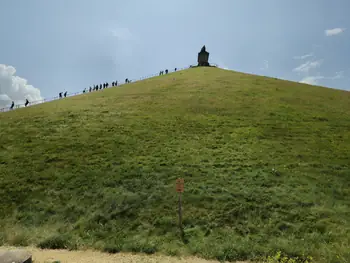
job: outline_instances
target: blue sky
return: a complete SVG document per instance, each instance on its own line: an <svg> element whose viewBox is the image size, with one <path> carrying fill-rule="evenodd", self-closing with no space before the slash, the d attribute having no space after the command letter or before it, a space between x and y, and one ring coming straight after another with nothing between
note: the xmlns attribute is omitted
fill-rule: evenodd
<svg viewBox="0 0 350 263"><path fill-rule="evenodd" d="M20 100L22 96L31 98L56 96L61 91L74 92L105 81L132 79L158 72L163 69L170 69L195 64L199 50L205 44L210 54L210 62L229 69L342 89L350 90L349 80L350 74L350 17L348 13L350 6L350 0L288 0L284 1L278 0L182 0L170 1L151 0L145 1L137 0L61 0L57 1L37 0L12 0L1 2L0 17L0 66L0 99Z"/></svg>

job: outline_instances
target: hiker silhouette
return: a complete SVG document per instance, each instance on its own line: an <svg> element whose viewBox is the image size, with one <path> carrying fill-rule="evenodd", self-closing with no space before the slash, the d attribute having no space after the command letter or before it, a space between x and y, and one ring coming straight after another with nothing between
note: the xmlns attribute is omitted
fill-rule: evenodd
<svg viewBox="0 0 350 263"><path fill-rule="evenodd" d="M14 102L13 100L10 108L12 110L14 107Z"/></svg>
<svg viewBox="0 0 350 263"><path fill-rule="evenodd" d="M26 107L29 103L28 99L26 99L25 106Z"/></svg>

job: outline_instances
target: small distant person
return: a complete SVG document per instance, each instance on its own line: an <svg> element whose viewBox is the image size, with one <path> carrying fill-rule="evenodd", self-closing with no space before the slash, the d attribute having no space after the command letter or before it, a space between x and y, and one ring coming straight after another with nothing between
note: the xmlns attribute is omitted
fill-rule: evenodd
<svg viewBox="0 0 350 263"><path fill-rule="evenodd" d="M93 91L92 90L91 85L89 88L89 92Z"/></svg>
<svg viewBox="0 0 350 263"><path fill-rule="evenodd" d="M102 84L100 84L100 91L102 88Z"/></svg>
<svg viewBox="0 0 350 263"><path fill-rule="evenodd" d="M59 98L62 98L62 92L59 93Z"/></svg>
<svg viewBox="0 0 350 263"><path fill-rule="evenodd" d="M118 82L116 80L115 82L115 86L118 86Z"/></svg>
<svg viewBox="0 0 350 263"><path fill-rule="evenodd" d="M86 91L86 87L83 91L84 94Z"/></svg>
<svg viewBox="0 0 350 263"><path fill-rule="evenodd" d="M165 74L168 74L168 69L166 69L165 72Z"/></svg>
<svg viewBox="0 0 350 263"><path fill-rule="evenodd" d="M159 73L159 76L161 76L161 70Z"/></svg>
<svg viewBox="0 0 350 263"><path fill-rule="evenodd" d="M106 86L108 89L109 84L107 81Z"/></svg>
<svg viewBox="0 0 350 263"><path fill-rule="evenodd" d="M65 99L67 95L67 90L64 94Z"/></svg>
<svg viewBox="0 0 350 263"><path fill-rule="evenodd" d="M28 99L26 99L25 106L26 107L29 103Z"/></svg>
<svg viewBox="0 0 350 263"><path fill-rule="evenodd" d="M125 81L125 83L128 83L128 78L126 78Z"/></svg>
<svg viewBox="0 0 350 263"><path fill-rule="evenodd" d="M10 108L12 110L14 107L14 102L13 100Z"/></svg>
<svg viewBox="0 0 350 263"><path fill-rule="evenodd" d="M177 70L177 68L175 68L175 73Z"/></svg>
<svg viewBox="0 0 350 263"><path fill-rule="evenodd" d="M116 86L115 85L115 82L112 82L112 87Z"/></svg>

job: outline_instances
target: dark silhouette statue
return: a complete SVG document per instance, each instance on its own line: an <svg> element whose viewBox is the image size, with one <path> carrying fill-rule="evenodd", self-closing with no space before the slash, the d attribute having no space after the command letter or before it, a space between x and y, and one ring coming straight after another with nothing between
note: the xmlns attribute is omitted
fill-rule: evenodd
<svg viewBox="0 0 350 263"><path fill-rule="evenodd" d="M204 45L201 50L198 54L198 66L210 66L208 62L209 58L209 52L206 51L206 49L205 45Z"/></svg>

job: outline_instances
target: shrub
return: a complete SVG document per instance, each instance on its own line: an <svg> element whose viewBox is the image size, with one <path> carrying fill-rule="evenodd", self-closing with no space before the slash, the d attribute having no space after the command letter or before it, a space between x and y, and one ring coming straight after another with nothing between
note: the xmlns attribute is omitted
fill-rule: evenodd
<svg viewBox="0 0 350 263"><path fill-rule="evenodd" d="M283 256L281 251L279 251L273 256L268 256L264 263L309 263L313 262L313 258L310 256L305 257L307 258L301 258L297 257L295 258L291 258L287 256Z"/></svg>
<svg viewBox="0 0 350 263"><path fill-rule="evenodd" d="M44 249L66 249L70 247L70 246L69 242L67 238L63 236L55 235L57 236L52 236L44 240L37 245L39 248Z"/></svg>

